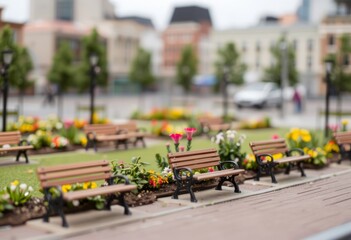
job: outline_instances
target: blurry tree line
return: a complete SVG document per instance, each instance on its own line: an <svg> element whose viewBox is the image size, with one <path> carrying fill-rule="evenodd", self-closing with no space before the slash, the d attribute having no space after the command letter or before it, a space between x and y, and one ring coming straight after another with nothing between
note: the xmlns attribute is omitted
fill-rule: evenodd
<svg viewBox="0 0 351 240"><path fill-rule="evenodd" d="M59 103L62 102L62 96L70 89L74 89L79 92L85 91L89 88L91 66L89 58L93 54L97 55L98 59L97 68L99 72L96 76L96 82L98 86L105 87L108 82L107 57L106 46L102 42L101 38L97 30L93 29L89 35L83 38L83 44L79 63L73 60L73 54L67 42L62 41L54 57L52 66L48 73L47 78L50 83L57 86L57 94L59 97ZM13 39L11 27L5 26L0 33L0 50L9 49L14 52L14 57L9 70L9 77L10 85L19 89L19 96L23 96L23 91L34 84L34 80L28 78L30 71L34 68L27 49L16 44ZM214 91L218 92L225 77L228 84L232 84L239 85L244 83L244 74L247 69L236 46L233 42L228 42L218 49L217 56L217 60L214 64L215 70L216 82L214 86ZM271 47L271 54L273 57L273 63L268 68L264 69L263 81L275 82L279 87L281 83L282 57L280 45L283 41L287 43L288 72L289 86L295 86L298 82L298 74L295 63L295 51L292 44L288 42L283 36ZM346 71L348 57L351 50L350 35L343 35L340 39L340 47L337 53L327 56L334 61L333 80L334 87L340 92L351 91L351 74ZM139 85L143 93L147 88L155 84L156 78L152 72L151 53L144 49L139 48L128 73L129 80ZM176 83L182 87L186 95L190 93L194 77L197 73L198 60L195 53L195 49L191 45L187 45L182 49L180 59L177 64L176 69Z"/></svg>

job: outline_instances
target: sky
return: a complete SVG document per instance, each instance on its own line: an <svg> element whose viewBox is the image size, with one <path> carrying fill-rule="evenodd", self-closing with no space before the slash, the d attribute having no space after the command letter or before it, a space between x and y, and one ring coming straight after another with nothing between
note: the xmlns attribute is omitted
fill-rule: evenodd
<svg viewBox="0 0 351 240"><path fill-rule="evenodd" d="M209 8L213 23L215 28L219 29L236 28L242 28L254 25L258 22L259 18L264 15L280 15L290 13L295 13L302 0L110 0L116 6L116 14L119 16L136 15L151 18L156 28L161 30L165 28L169 22L172 14L173 8L179 6L197 5ZM25 22L29 17L29 6L30 0L0 0L0 6L6 7L3 13L3 19L18 22Z"/></svg>

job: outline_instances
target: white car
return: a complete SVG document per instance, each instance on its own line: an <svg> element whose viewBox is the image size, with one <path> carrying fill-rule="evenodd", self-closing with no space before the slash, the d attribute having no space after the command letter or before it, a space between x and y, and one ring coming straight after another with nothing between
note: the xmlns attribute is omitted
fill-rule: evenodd
<svg viewBox="0 0 351 240"><path fill-rule="evenodd" d="M254 82L256 83L251 83L247 85L241 90L236 93L234 97L234 103L238 108L247 107L254 107L258 108L271 107L281 107L281 91L279 87L275 83L269 82Z"/></svg>

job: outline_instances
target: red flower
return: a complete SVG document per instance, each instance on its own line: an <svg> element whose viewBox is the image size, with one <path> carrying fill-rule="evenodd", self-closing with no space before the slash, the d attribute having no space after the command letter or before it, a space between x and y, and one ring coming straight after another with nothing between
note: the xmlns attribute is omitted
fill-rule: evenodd
<svg viewBox="0 0 351 240"><path fill-rule="evenodd" d="M192 140L192 138L193 134L198 130L195 128L186 128L184 129L187 135L187 140L190 140L188 141Z"/></svg>
<svg viewBox="0 0 351 240"><path fill-rule="evenodd" d="M214 172L214 169L211 167L209 167L208 170L210 172Z"/></svg>
<svg viewBox="0 0 351 240"><path fill-rule="evenodd" d="M178 133L174 133L169 135L171 137L175 144L178 144L181 138L182 138L182 134Z"/></svg>
<svg viewBox="0 0 351 240"><path fill-rule="evenodd" d="M279 139L279 135L278 134L274 134L272 137L272 139Z"/></svg>
<svg viewBox="0 0 351 240"><path fill-rule="evenodd" d="M180 152L184 152L185 148L184 146L180 146L179 148Z"/></svg>

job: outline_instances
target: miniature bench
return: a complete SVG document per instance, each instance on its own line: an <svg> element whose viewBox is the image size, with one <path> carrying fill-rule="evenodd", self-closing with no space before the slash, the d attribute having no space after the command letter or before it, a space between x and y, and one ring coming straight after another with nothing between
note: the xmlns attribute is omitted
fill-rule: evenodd
<svg viewBox="0 0 351 240"><path fill-rule="evenodd" d="M107 210L111 210L111 202L116 198L118 198L120 206L124 207L124 214L129 215L131 214L124 198L125 193L136 189L136 186L130 184L127 177L122 175L112 175L108 160L101 160L99 161L87 162L55 166L45 167L39 167L37 170L39 180L44 192L44 199L48 204L46 208L46 213L43 219L44 222L49 222L49 217L52 210L56 210L62 220L62 227L68 227L63 208L65 202L70 202L70 201L83 199L94 196L101 195L107 195L105 206ZM103 180L107 181L108 185L91 189L85 189L77 191L67 192L62 192L61 187L66 184L70 184L83 183L93 181L97 181L99 180ZM120 178L124 180L125 184L114 184L114 178ZM55 197L50 188L56 188L61 195ZM119 193L118 197L114 194Z"/></svg>
<svg viewBox="0 0 351 240"><path fill-rule="evenodd" d="M295 164L300 171L302 178L306 176L304 172L303 165L303 161L310 159L310 156L304 153L301 149L295 148L289 150L287 145L285 139L274 139L274 140L250 142L250 146L252 151L255 156L256 161L258 165L258 170L256 180L259 181L262 171L270 175L273 183L277 183L274 173L274 167L278 165L283 163L287 164L285 174L289 174L292 166L293 167ZM283 154L284 158L274 159L272 154L277 154L279 153Z"/></svg>
<svg viewBox="0 0 351 240"><path fill-rule="evenodd" d="M128 121L128 122L116 124L115 126L117 127L117 133L124 134L127 136L128 140L132 141L133 145L136 146L139 141L141 142L143 147L145 148L146 146L146 142L145 144L144 137L146 136L145 132L142 131L142 129L138 128L136 122L134 121Z"/></svg>
<svg viewBox="0 0 351 240"><path fill-rule="evenodd" d="M342 160L351 160L351 131L348 131L344 132L338 132L334 133L334 137L337 144L338 144L340 151L340 157L338 161L339 165L340 164Z"/></svg>
<svg viewBox="0 0 351 240"><path fill-rule="evenodd" d="M231 182L234 186L234 192L240 193L239 186L235 181L235 177L245 171L242 169L238 169L238 165L234 161L230 161L220 162L220 157L216 149L204 149L206 150L190 151L184 152L170 153L167 155L170 166L173 172L177 187L172 197L172 198L177 199L180 192L183 187L189 192L191 198L191 202L198 202L192 189L193 184L200 181L209 179L220 178L218 185L215 189L218 190L222 190L222 186L225 181ZM193 170L197 170L206 168L213 167L215 171L198 174L194 174Z"/></svg>
<svg viewBox="0 0 351 240"><path fill-rule="evenodd" d="M21 155L25 156L26 162L26 163L30 163L27 154L27 150L33 149L33 146L29 144L30 143L26 140L22 139L21 134L19 131L10 131L8 132L0 132L0 147L1 145L0 151L0 155L5 154L9 152L17 152L16 159L16 161L19 161Z"/></svg>
<svg viewBox="0 0 351 240"><path fill-rule="evenodd" d="M111 141L115 142L116 148L122 143L125 144L125 148L127 148L127 146L128 136L125 134L121 134L117 133L117 129L116 125L112 124L88 124L84 126L84 131L86 135L87 139L86 150L88 150L92 146L95 152L97 151L97 144L100 142L104 142Z"/></svg>
<svg viewBox="0 0 351 240"><path fill-rule="evenodd" d="M208 136L211 131L220 132L228 130L231 128L231 124L223 122L222 118L218 117L202 116L203 117L199 117L198 120L199 121L203 132Z"/></svg>

